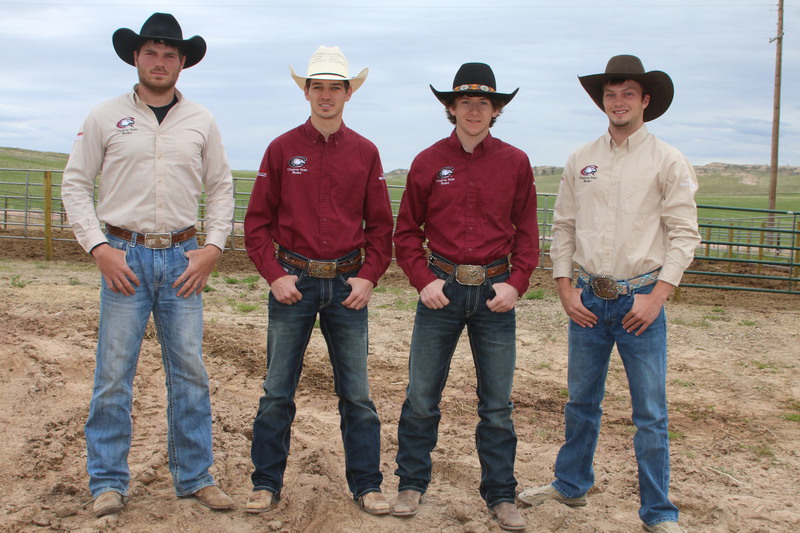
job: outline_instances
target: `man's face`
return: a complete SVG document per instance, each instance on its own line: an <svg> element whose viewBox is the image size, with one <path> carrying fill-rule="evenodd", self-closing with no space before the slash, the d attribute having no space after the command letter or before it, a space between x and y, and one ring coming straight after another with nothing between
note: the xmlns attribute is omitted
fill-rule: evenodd
<svg viewBox="0 0 800 533"><path fill-rule="evenodd" d="M459 132L469 137L481 139L487 135L491 124L491 120L499 115L499 111L494 109L493 103L491 99L483 96L474 96L466 95L457 97L448 111L456 118L456 127Z"/></svg>
<svg viewBox="0 0 800 533"><path fill-rule="evenodd" d="M340 119L343 113L345 102L349 101L352 94L352 88L346 87L344 81L326 80L311 80L309 84L304 90L306 98L310 103L312 115L325 120L336 119Z"/></svg>
<svg viewBox="0 0 800 533"><path fill-rule="evenodd" d="M620 84L608 85L604 88L603 97L604 110L609 118L611 127L622 129L626 128L637 129L644 123L643 115L644 109L649 105L650 95L643 95L643 88L637 81L627 80Z"/></svg>
<svg viewBox="0 0 800 533"><path fill-rule="evenodd" d="M185 58L176 47L147 41L139 50L134 52L134 59L138 72L140 84L154 92L164 92L174 87L185 62Z"/></svg>

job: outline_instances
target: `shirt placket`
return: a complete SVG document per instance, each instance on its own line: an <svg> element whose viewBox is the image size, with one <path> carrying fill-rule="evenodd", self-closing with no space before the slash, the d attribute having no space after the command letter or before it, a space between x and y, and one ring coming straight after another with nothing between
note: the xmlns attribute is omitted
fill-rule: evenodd
<svg viewBox="0 0 800 533"><path fill-rule="evenodd" d="M166 232L179 229L177 228L168 228L166 217L168 197L167 166L169 163L169 137L162 125L158 125L155 130L155 136L154 149L155 153L154 176L155 203L154 207L155 229L156 232ZM156 120L154 116L151 120Z"/></svg>
<svg viewBox="0 0 800 533"><path fill-rule="evenodd" d="M603 226L600 272L603 273L613 273L614 248L617 218L619 206L619 188L624 165L625 156L628 151L623 147L612 146L613 161L606 185L605 190L607 194L606 201L605 218Z"/></svg>
<svg viewBox="0 0 800 533"><path fill-rule="evenodd" d="M331 187L333 178L332 157L329 157L329 152L335 142L332 135L327 142L322 142L319 167L320 168L319 189L319 233L320 237L319 248L323 254L322 259L331 259L329 250L332 240L330 219L333 215L331 207Z"/></svg>
<svg viewBox="0 0 800 533"><path fill-rule="evenodd" d="M467 164L466 181L465 206L465 247L467 255L473 255L475 247L479 244L480 237L478 233L479 222L478 217L479 182L475 172L473 162L474 154L469 156Z"/></svg>

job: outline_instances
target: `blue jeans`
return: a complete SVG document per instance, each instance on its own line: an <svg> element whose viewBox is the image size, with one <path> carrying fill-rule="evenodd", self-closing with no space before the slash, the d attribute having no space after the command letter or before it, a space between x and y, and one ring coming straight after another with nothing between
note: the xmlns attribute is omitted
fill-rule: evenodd
<svg viewBox="0 0 800 533"><path fill-rule="evenodd" d="M476 371L479 422L476 428L476 443L481 469L480 493L490 507L503 502L514 502L516 482L514 468L517 438L511 417L513 405L510 399L516 358L516 330L515 309L500 314L487 309L486 300L495 296L491 284L505 281L509 277L507 272L479 286L462 286L443 271L431 265L432 270L442 279L446 279L444 292L450 302L445 308L433 310L418 302L409 358L409 381L398 427L397 475L399 479L399 490L414 490L424 494L431 479L431 453L437 443L439 422L441 417L439 406L448 375L452 357L461 333L466 325Z"/></svg>
<svg viewBox="0 0 800 533"><path fill-rule="evenodd" d="M593 459L599 434L606 377L612 348L616 344L627 375L632 405L632 418L637 430L633 439L638 466L641 505L639 514L644 524L653 525L661 522L678 520L678 510L668 498L669 480L669 451L666 391L666 363L667 359L666 318L663 308L655 321L639 336L625 331L620 322L633 305L635 295L624 295L615 300L602 300L595 295L581 281L577 285L584 288L581 297L583 304L599 318L594 328L583 328L570 320L568 342L568 382L569 400L565 408L565 442L556 459L554 488L563 495L570 498L584 495L594 484ZM650 294L655 284L633 291L639 294Z"/></svg>
<svg viewBox="0 0 800 533"><path fill-rule="evenodd" d="M309 277L300 269L282 263L288 273L299 277L296 286L303 298L292 305L281 304L270 292L267 343L267 373L254 424L251 456L254 468L251 478L255 490L267 490L279 496L290 447L291 427L296 412L295 393L302 369L305 352L318 314L322 333L326 341L333 372L335 391L339 399L340 426L345 454L345 472L349 488L356 500L366 493L379 491L383 479L380 470L380 423L375 406L369 395L367 362L368 348L368 309L351 310L341 304L352 291L346 280L358 274L353 272L326 279Z"/></svg>
<svg viewBox="0 0 800 533"><path fill-rule="evenodd" d="M178 297L171 285L189 264L184 252L198 248L196 239L192 238L166 249L148 249L132 240L127 241L108 234L109 245L126 252L126 262L141 282L134 295L128 296L111 291L103 279L101 293L99 328L93 393L85 433L87 445L87 468L90 479L90 490L94 497L111 490L127 495L130 478L127 460L132 438L131 410L134 378L145 329L152 312L162 352L167 394L167 444L170 470L177 496L186 496L215 483L208 470L212 464L211 412L207 374L202 360L203 312L201 295Z"/></svg>

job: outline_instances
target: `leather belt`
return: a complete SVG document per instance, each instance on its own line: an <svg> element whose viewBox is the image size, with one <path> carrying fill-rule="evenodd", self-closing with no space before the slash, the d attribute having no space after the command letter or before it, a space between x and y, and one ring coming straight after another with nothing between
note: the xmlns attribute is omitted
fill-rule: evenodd
<svg viewBox="0 0 800 533"><path fill-rule="evenodd" d="M312 260L307 259L282 249L279 249L277 253L278 260L305 271L310 277L321 278L333 278L337 274L349 273L359 269L362 264L361 250L356 255L351 258L330 261Z"/></svg>
<svg viewBox="0 0 800 533"><path fill-rule="evenodd" d="M171 233L167 232L163 233L136 233L136 243L152 249L163 249L168 248L174 244L182 242L196 236L196 227L191 227L183 231ZM109 234L125 240L130 241L135 233L128 230L107 224L106 229Z"/></svg>
<svg viewBox="0 0 800 533"><path fill-rule="evenodd" d="M624 280L617 280L610 276L594 276L588 273L582 268L580 268L578 279L591 287L593 293L598 297L604 300L615 300L621 295L627 295L633 291L654 284L658 279L658 274L662 268L658 268L645 274Z"/></svg>
<svg viewBox="0 0 800 533"><path fill-rule="evenodd" d="M486 279L505 273L509 269L509 264L507 260L500 264L492 266L470 265L456 265L438 258L432 255L429 260L429 264L435 266L451 276L455 270L455 277L457 282L463 285L477 286L483 284Z"/></svg>

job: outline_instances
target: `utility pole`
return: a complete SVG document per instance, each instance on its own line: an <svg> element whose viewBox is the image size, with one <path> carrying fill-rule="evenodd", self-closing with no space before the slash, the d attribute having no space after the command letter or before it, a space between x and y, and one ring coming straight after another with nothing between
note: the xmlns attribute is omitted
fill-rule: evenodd
<svg viewBox="0 0 800 533"><path fill-rule="evenodd" d="M776 37L770 39L770 43L776 42L776 56L775 75L773 116L770 169L769 209L774 210L776 208L778 162L779 129L780 117L781 78L782 64L783 22L784 6L784 0L779 0L778 7L778 28Z"/></svg>

